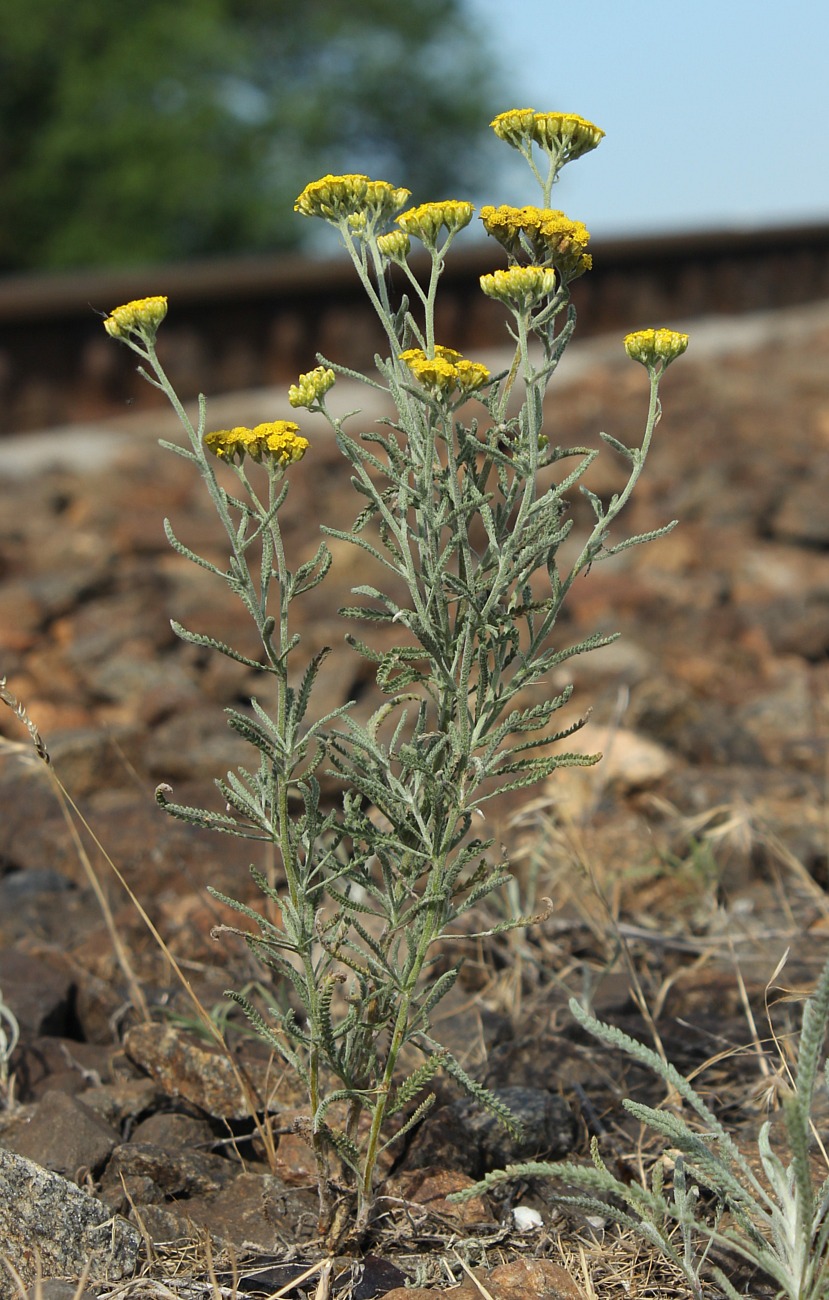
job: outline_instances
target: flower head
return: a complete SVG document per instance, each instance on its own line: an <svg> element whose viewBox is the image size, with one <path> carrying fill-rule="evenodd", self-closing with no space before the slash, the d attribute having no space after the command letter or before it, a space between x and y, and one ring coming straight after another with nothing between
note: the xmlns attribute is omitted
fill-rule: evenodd
<svg viewBox="0 0 829 1300"><path fill-rule="evenodd" d="M463 394L467 394L476 391L490 380L491 375L489 370L482 364L471 361L465 358L460 358L455 365L457 386Z"/></svg>
<svg viewBox="0 0 829 1300"><path fill-rule="evenodd" d="M371 220L375 223L388 219L401 209L411 196L410 190L394 187L388 182L370 180L368 176L360 174L329 175L307 185L295 202L294 210L305 216L318 216L336 225L355 219Z"/></svg>
<svg viewBox="0 0 829 1300"><path fill-rule="evenodd" d="M394 230L377 237L377 246L383 256L396 263L403 264L408 256L411 245L409 235L403 230Z"/></svg>
<svg viewBox="0 0 829 1300"><path fill-rule="evenodd" d="M646 366L650 371L659 367L663 370L687 349L689 338L687 334L677 332L664 328L640 330L624 337L624 346L628 356Z"/></svg>
<svg viewBox="0 0 829 1300"><path fill-rule="evenodd" d="M446 200L446 201L425 203L407 210L396 218L397 223L407 234L416 236L428 247L434 248L441 229L445 227L449 236L453 235L468 225L474 213L474 206L466 201Z"/></svg>
<svg viewBox="0 0 829 1300"><path fill-rule="evenodd" d="M298 384L290 386L288 394L289 401L292 407L303 407L310 408L316 405L325 394L329 391L336 381L336 375L332 369L319 366L313 370L300 375Z"/></svg>
<svg viewBox="0 0 829 1300"><path fill-rule="evenodd" d="M409 349L399 354L399 359L403 361L420 384L435 396L450 396L457 387L462 396L470 394L489 382L490 372L484 365L467 360L455 349L437 345L431 358L420 348Z"/></svg>
<svg viewBox="0 0 829 1300"><path fill-rule="evenodd" d="M206 447L218 458L232 463L238 459L239 463L243 461L251 440L252 430L245 427L236 427L228 430L219 430L206 434L204 440Z"/></svg>
<svg viewBox="0 0 829 1300"><path fill-rule="evenodd" d="M535 142L547 152L563 156L563 161L571 161L596 148L606 133L591 122L575 114L559 113L537 113L535 117L532 134Z"/></svg>
<svg viewBox="0 0 829 1300"><path fill-rule="evenodd" d="M259 424L253 428L241 426L209 433L204 437L205 445L217 458L233 463L241 463L247 454L257 462L268 462L283 469L303 457L309 445L308 440L298 434L298 425L287 420Z"/></svg>
<svg viewBox="0 0 829 1300"><path fill-rule="evenodd" d="M539 113L532 109L515 109L499 114L490 125L497 136L518 150L526 153L533 143L538 145L561 166L579 157L597 147L605 133L593 123L577 115L557 112Z"/></svg>
<svg viewBox="0 0 829 1300"><path fill-rule="evenodd" d="M272 423L257 426L255 432L259 432L263 440L261 451L262 458L272 460L283 468L302 459L309 446L308 440L298 434L298 425L288 421L277 421Z"/></svg>
<svg viewBox="0 0 829 1300"><path fill-rule="evenodd" d="M115 308L104 321L104 327L111 337L124 340L135 334L147 341L154 340L159 326L167 313L167 297L156 296L131 301L124 305Z"/></svg>
<svg viewBox="0 0 829 1300"><path fill-rule="evenodd" d="M553 266L567 283L592 267L592 257L586 251L590 236L583 223L569 219L563 212L529 205L519 208L503 205L497 208L489 206L481 209L481 218L487 233L496 238L513 258L529 255L535 264Z"/></svg>
<svg viewBox="0 0 829 1300"><path fill-rule="evenodd" d="M527 310L554 292L556 285L556 273L551 267L531 266L514 266L481 276L480 281L481 289L487 296L498 299L516 310L523 311Z"/></svg>
<svg viewBox="0 0 829 1300"><path fill-rule="evenodd" d="M497 115L490 125L497 137L516 148L520 148L531 136L536 114L535 110L531 108L509 110Z"/></svg>

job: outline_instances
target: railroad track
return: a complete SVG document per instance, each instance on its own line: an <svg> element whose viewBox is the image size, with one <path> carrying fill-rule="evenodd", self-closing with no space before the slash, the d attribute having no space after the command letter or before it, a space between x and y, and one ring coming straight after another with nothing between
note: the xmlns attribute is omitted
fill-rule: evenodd
<svg viewBox="0 0 829 1300"><path fill-rule="evenodd" d="M126 349L114 347L100 326L101 314L131 298L166 292L171 304L159 347L176 388L185 397L286 383L315 364L317 350L356 369L366 365L383 341L352 267L345 259L317 260L281 256L231 259L123 272L11 277L0 281L0 434L19 433L123 412L128 405L151 407L159 398L135 373L134 358ZM580 338L715 315L738 315L829 299L829 223L751 230L712 231L593 242L594 270L574 284ZM503 263L502 251L491 241L452 251L442 282L438 328L443 341L471 355L504 343L505 311L480 294L477 277Z"/></svg>

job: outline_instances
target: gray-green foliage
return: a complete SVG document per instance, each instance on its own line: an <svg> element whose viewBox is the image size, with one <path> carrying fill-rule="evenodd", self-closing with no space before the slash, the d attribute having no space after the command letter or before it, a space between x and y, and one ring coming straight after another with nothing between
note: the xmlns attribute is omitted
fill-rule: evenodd
<svg viewBox="0 0 829 1300"><path fill-rule="evenodd" d="M409 1127L421 1119L432 1102L427 1085L440 1069L509 1125L514 1123L503 1105L469 1075L432 1033L431 1015L457 979L457 966L429 980L439 944L461 916L510 879L508 867L484 833L484 808L495 793L536 784L559 767L596 761L551 745L565 740L582 722L556 723L571 688L550 695L546 682L571 657L606 643L597 636L563 648L550 640L571 585L594 563L636 539L609 546L608 531L634 489L658 421L660 361L649 365L650 401L641 447L606 439L628 464L629 480L607 503L585 489L595 519L564 565L559 550L573 529L568 497L598 453L550 445L542 430L544 393L576 324L566 275L511 308L516 352L512 370L494 378L471 362L479 414L469 418L468 391L428 378L435 353L435 297L453 231L425 240L433 265L425 288L400 258L418 309L391 297L384 234L395 211L376 205L363 212L346 202L361 178L337 179L334 188L345 206L334 222L381 320L390 346L369 378L324 361L325 368L382 390L395 414L373 430L352 431L356 416L334 417L326 405L327 382L302 404L327 416L350 470L361 507L350 530L323 530L361 550L372 561L372 580L354 589L358 603L342 611L347 619L400 632L392 646L349 634L354 649L371 661L386 700L365 722L357 722L347 704L322 718L312 717L313 688L326 652L300 665L291 603L324 580L331 558L323 542L313 560L292 571L283 547L279 516L287 491L284 461L260 451L261 467L235 452L239 430L208 435L237 478L232 491L205 447L205 407L194 429L155 356L154 329L108 324L148 365L148 378L167 392L189 433L190 448L169 447L199 468L230 545L226 570L189 549L166 525L174 549L229 584L258 630L262 653L256 658L174 623L178 636L258 669L271 680L275 707L228 710L229 726L252 745L259 765L217 781L225 812L177 805L161 787L158 802L186 822L276 845L279 885L253 871L267 903L261 910L224 898L253 927L245 936L254 954L273 971L278 994L269 1010L234 994L259 1033L304 1082L309 1104L307 1131L317 1160L322 1230L333 1245L350 1229L359 1239L370 1223L379 1161L395 1114ZM342 785L340 804L324 806L319 779L321 767ZM563 160L551 154L547 190ZM268 495L262 495L255 475L266 474ZM414 348L422 367L400 357ZM520 917L494 928L525 924Z"/></svg>
<svg viewBox="0 0 829 1300"><path fill-rule="evenodd" d="M827 1247L829 1243L829 1177L816 1187L809 1159L814 1139L810 1112L817 1082L829 1088L829 1062L820 1070L821 1053L829 1019L829 962L805 1005L793 1088L783 1097L781 1111L787 1164L772 1147L770 1120L762 1124L757 1143L758 1162L750 1161L723 1124L686 1079L671 1063L618 1029L595 1019L573 999L570 1009L581 1025L610 1047L622 1050L658 1075L684 1103L685 1113L658 1109L626 1099L623 1104L633 1117L664 1138L674 1164L671 1190L664 1188L662 1162L655 1163L650 1186L620 1180L603 1162L595 1139L592 1145L593 1164L529 1162L496 1171L461 1196L475 1195L517 1178L549 1178L581 1191L557 1196L557 1202L598 1214L641 1235L682 1270L697 1297L704 1295L703 1275L712 1276L730 1300L739 1300L739 1294L717 1260L718 1247L767 1273L786 1300L819 1300L829 1294Z"/></svg>

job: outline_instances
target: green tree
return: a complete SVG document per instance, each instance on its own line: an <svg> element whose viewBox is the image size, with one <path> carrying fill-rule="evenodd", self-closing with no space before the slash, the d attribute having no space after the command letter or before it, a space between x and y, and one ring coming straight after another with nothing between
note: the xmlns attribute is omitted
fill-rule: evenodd
<svg viewBox="0 0 829 1300"><path fill-rule="evenodd" d="M368 170L413 190L413 202L463 192L479 182L483 169L477 144L482 120L499 110L494 66L460 0L413 0L408 5L368 0L356 5L332 0L122 0L5 0L0 60L0 271L118 265L246 251L287 249L308 237L308 226L292 213L292 201L307 182L326 172Z"/></svg>

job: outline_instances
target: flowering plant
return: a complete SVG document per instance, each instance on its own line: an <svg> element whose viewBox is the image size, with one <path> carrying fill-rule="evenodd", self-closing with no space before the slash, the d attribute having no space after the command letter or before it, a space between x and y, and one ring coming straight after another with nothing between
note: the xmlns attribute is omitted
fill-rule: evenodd
<svg viewBox="0 0 829 1300"><path fill-rule="evenodd" d="M306 1085L309 1111L303 1127L316 1157L321 1231L330 1245L364 1237L372 1220L381 1151L428 1112L430 1079L443 1069L510 1127L516 1124L501 1102L473 1079L432 1033L431 1014L459 976L457 964L428 981L437 946L461 916L510 879L508 864L492 854L493 841L474 832L494 794L532 785L562 766L593 764L598 758L555 748L583 724L555 725L572 689L550 696L543 683L569 658L607 643L600 635L566 647L550 641L571 586L593 563L672 527L609 544L610 528L626 504L641 473L660 413L657 392L662 369L685 347L685 337L663 329L627 340L628 353L648 366L652 393L641 446L630 448L605 433L601 436L629 464L628 482L607 504L583 487L596 519L571 563L560 566L559 550L572 527L567 498L598 452L551 445L543 430L544 393L576 325L568 284L590 267L587 229L545 206L561 166L598 145L603 132L577 116L516 110L494 119L495 133L523 153L541 184L545 208L483 209L483 225L507 250L509 265L482 277L481 290L507 309L516 350L512 368L497 375L435 337L435 297L448 248L473 216L473 205L453 199L404 209L410 192L362 175L326 176L301 192L295 210L335 226L384 329L386 348L370 378L323 357L288 390L291 406L323 414L333 430L363 504L350 529L322 532L361 549L376 577L354 589L358 603L340 612L351 621L398 630L397 644L380 648L351 634L347 639L371 664L386 701L361 725L346 705L309 722L312 694L326 651L295 669L299 639L291 630L291 603L324 579L332 558L326 544L294 571L287 564L279 522L288 487L285 475L310 450L297 425L287 421L207 433L204 399L194 428L159 363L154 342L167 300L152 297L114 310L105 327L142 357L148 379L167 392L190 437L190 449L164 444L199 467L227 535L231 557L226 570L188 549L166 525L173 548L230 585L256 625L263 649L256 659L175 623L177 635L261 671L274 682L275 707L228 711L229 725L259 752L257 770L238 769L217 782L226 812L176 805L163 786L156 797L169 812L194 824L275 844L282 878L278 888L254 871L275 919L226 898L255 928L244 937L289 995L266 1016L235 994L261 1035ZM374 429L351 432L355 416L336 417L326 403L331 386L343 374L384 392L395 415ZM324 763L343 788L339 805L325 807L317 774ZM407 261L414 238L430 253L430 270L422 283ZM393 300L390 265L402 271L409 296ZM217 459L231 468L238 486L231 492L215 474ZM516 414L509 403L516 383L522 398ZM525 925L530 918L515 918L497 928ZM543 176L533 150L548 159Z"/></svg>

